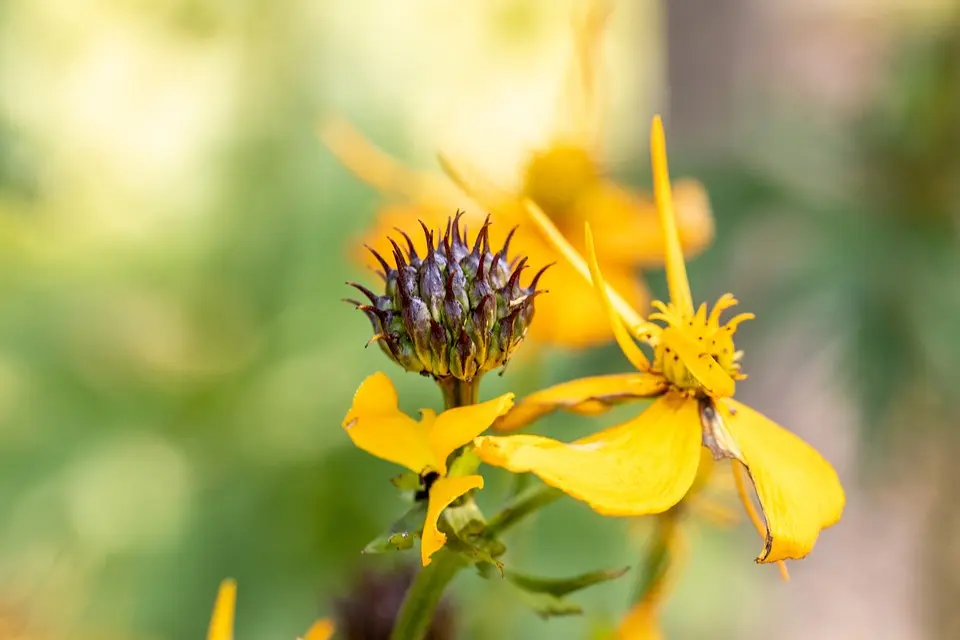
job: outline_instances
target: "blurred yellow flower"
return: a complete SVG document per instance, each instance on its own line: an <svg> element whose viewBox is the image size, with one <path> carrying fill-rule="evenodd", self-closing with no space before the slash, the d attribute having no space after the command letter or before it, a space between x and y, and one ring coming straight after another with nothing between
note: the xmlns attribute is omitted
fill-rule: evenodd
<svg viewBox="0 0 960 640"><path fill-rule="evenodd" d="M577 233L586 221L594 230L607 278L637 308L646 308L649 293L637 277L637 267L663 264L664 246L657 225L655 206L649 197L622 187L603 176L600 155L601 121L597 86L600 47L610 4L603 0L587 2L587 9L574 24L575 53L561 107L565 119L546 148L532 152L514 190L504 190L490 185L464 162L441 158L448 175L481 206L466 204L461 193L439 176L410 170L378 149L345 122L331 122L320 130L324 141L346 166L364 180L400 201L383 207L365 242L382 253L390 250L386 237L396 227L404 228L419 217L430 228L442 228L452 207L467 209L466 223L479 229L486 210L493 214L494 225L489 238L498 247L517 226L511 242L516 253L528 257L531 264L547 264L557 259L557 252L528 221L521 203L527 197L539 205L568 239L578 245ZM584 347L607 341L610 335L599 304L588 283L578 278L569 265L561 263L544 276L544 287L552 293L538 301L537 317L529 335L532 339L561 346ZM691 256L703 250L713 239L713 219L705 190L698 182L686 181L677 184L678 227L681 244ZM377 266L368 255L364 257L372 267Z"/></svg>
<svg viewBox="0 0 960 640"><path fill-rule="evenodd" d="M694 309L672 205L662 124L658 116L653 122L651 144L655 192L665 244L670 304L656 301L650 319L664 322L665 327L646 321L603 281L589 224L586 232L589 266L544 214L531 205L530 213L557 248L584 277L591 277L622 351L639 372L632 375L605 376L577 381L525 398L515 409L516 415L529 417L559 408L593 412L611 399L656 398L637 418L569 444L538 436L478 437L477 452L485 462L517 472L534 472L546 482L610 515L638 515L660 513L676 505L690 490L700 464L700 445L708 447L716 458L732 458L735 477L742 488L741 467L750 474L766 521L762 521L744 487L741 493L745 507L766 540L757 562L774 562L805 557L812 549L821 530L838 522L846 499L835 470L817 451L758 412L734 400L735 380L742 378L732 337L739 323L754 316L742 313L721 326L719 314L737 303L730 293L721 297L708 316L705 303ZM651 364L634 339L644 340L654 348L654 360ZM522 426L520 420L505 418L508 427Z"/></svg>
<svg viewBox="0 0 960 640"><path fill-rule="evenodd" d="M397 393L387 375L379 371L365 379L356 392L353 403L342 424L348 435L358 447L375 456L401 465L420 475L428 496L428 507L421 540L421 558L424 566L430 564L430 556L444 545L446 537L438 528L438 521L444 509L469 490L483 488L483 478L479 475L448 477L447 459L455 450L469 443L492 424L496 418L509 410L513 403L513 393L507 393L487 402L448 409L438 415L430 409L421 409L421 420L417 422L399 410Z"/></svg>
<svg viewBox="0 0 960 640"><path fill-rule="evenodd" d="M221 583L215 603L207 635L207 640L234 640L234 624L237 586L235 580L227 579ZM327 619L317 620L300 640L329 640L333 635L335 629L333 621Z"/></svg>

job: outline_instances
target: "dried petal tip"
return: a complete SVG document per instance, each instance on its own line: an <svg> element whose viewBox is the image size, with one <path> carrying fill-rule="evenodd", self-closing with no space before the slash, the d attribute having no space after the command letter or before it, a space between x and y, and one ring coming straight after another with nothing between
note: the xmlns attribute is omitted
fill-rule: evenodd
<svg viewBox="0 0 960 640"><path fill-rule="evenodd" d="M373 339L392 360L407 370L441 379L451 377L467 381L506 364L525 336L534 315L537 282L545 269L541 269L526 288L519 281L527 259L507 256L511 232L502 248L492 252L489 235L491 222L488 216L473 241L469 243L459 210L439 233L421 224L427 252L418 256L409 234L397 228L407 245L406 253L395 240L389 238L395 263L393 267L371 248L384 270L384 293L379 296L362 285L348 283L370 299L370 305L350 301L370 319L375 335Z"/></svg>

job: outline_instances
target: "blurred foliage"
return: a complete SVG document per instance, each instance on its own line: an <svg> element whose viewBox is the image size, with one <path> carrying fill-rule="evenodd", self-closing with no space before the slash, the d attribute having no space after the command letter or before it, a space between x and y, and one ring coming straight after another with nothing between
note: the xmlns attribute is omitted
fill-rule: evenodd
<svg viewBox="0 0 960 640"><path fill-rule="evenodd" d="M960 382L960 345L955 328L960 308L960 158L960 27L947 23L913 33L889 53L890 64L875 96L867 96L861 113L841 125L842 137L829 144L823 131L806 142L821 154L799 154L791 166L796 175L824 176L823 167L834 165L823 153L837 153L843 162L836 173L812 184L744 163L702 164L696 173L706 184L725 231L716 250L692 267L709 282L719 283L736 270L742 242L765 238L778 254L752 253L776 260L765 274L754 273L761 289L752 302L763 310L762 332L781 331L793 322L802 322L805 332L817 334L825 347L839 349L838 381L856 395L863 419L861 435L872 453L886 450L892 430L911 431L949 427L957 410L946 401Z"/></svg>

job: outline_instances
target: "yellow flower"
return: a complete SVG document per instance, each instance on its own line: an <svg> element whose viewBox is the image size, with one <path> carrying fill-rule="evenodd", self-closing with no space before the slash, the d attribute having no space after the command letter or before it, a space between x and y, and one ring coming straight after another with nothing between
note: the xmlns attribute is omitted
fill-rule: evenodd
<svg viewBox="0 0 960 640"><path fill-rule="evenodd" d="M599 0L590 3L585 15L575 22L575 53L561 107L569 121L559 125L548 147L532 152L514 187L505 190L489 184L474 171L466 171L466 163L444 160L445 170L481 207L471 206L453 186L435 175L410 170L372 145L346 123L331 123L320 132L327 145L355 174L397 200L379 211L376 226L365 239L369 246L387 256L391 250L386 235L418 218L431 228L441 228L453 208L464 208L467 212L464 223L479 229L486 211L492 212L494 224L490 234L491 244L500 246L514 227L518 227L511 240L514 253L528 257L531 264L547 264L557 259L557 252L528 221L520 202L529 197L542 208L569 240L579 244L579 229L588 221L594 230L608 280L637 308L645 308L650 296L636 276L637 267L663 264L664 247L658 232L655 206L648 196L622 187L602 175L600 152L600 109L597 94L599 54L610 3ZM541 342L568 347L586 347L610 340L601 308L588 283L577 277L570 266L562 263L545 274L542 287L552 292L537 301L537 319L528 337ZM682 244L691 256L703 250L713 239L713 219L704 187L692 180L677 184L678 225ZM367 255L366 262L376 270L376 260Z"/></svg>
<svg viewBox="0 0 960 640"><path fill-rule="evenodd" d="M235 580L227 579L221 583L215 603L207 635L207 640L234 640L234 623L237 586ZM323 619L317 621L300 640L328 640L332 637L335 630L334 623L329 619Z"/></svg>
<svg viewBox="0 0 960 640"><path fill-rule="evenodd" d="M365 379L356 392L352 406L341 424L357 447L375 456L401 465L420 475L428 494L428 507L421 540L421 558L424 566L429 565L431 555L444 545L446 537L438 528L438 521L444 509L469 490L483 488L483 478L478 475L448 477L447 459L454 451L471 442L513 405L513 393L508 393L483 403L449 409L438 415L430 409L421 409L421 421L416 421L399 410L397 393L387 375L379 371Z"/></svg>
<svg viewBox="0 0 960 640"><path fill-rule="evenodd" d="M607 515L638 515L660 513L672 507L688 493L699 468L701 445L708 447L716 458L732 458L735 477L742 485L741 468L747 471L756 490L765 520L761 519L744 489L740 496L765 539L758 563L803 558L811 551L821 530L838 522L846 499L834 468L808 444L749 407L734 400L735 380L742 379L733 337L739 323L754 316L742 313L721 326L720 313L737 303L731 294L723 295L708 315L706 304L694 307L679 242L670 191L662 123L654 118L651 142L655 192L666 248L669 303L653 302L657 312L648 316L665 326L646 321L603 282L588 225L587 232L589 267L543 214L531 206L531 214L550 239L583 276L591 276L622 351L638 370L636 374L605 376L576 381L526 397L503 422L514 429L527 419L559 408L590 413L611 401L655 396L653 403L635 419L569 444L533 435L477 438L477 452L485 462L517 472L530 472ZM646 341L655 350L652 364L634 340Z"/></svg>

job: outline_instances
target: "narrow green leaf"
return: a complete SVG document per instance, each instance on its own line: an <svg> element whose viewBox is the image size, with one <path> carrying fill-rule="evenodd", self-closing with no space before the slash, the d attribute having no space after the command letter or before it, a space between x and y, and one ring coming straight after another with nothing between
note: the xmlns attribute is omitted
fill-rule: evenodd
<svg viewBox="0 0 960 640"><path fill-rule="evenodd" d="M543 578L512 571L506 571L505 576L508 580L522 590L534 593L543 593L559 597L567 595L594 585L613 580L622 576L630 569L628 567L617 569L608 569L589 572L566 578Z"/></svg>

